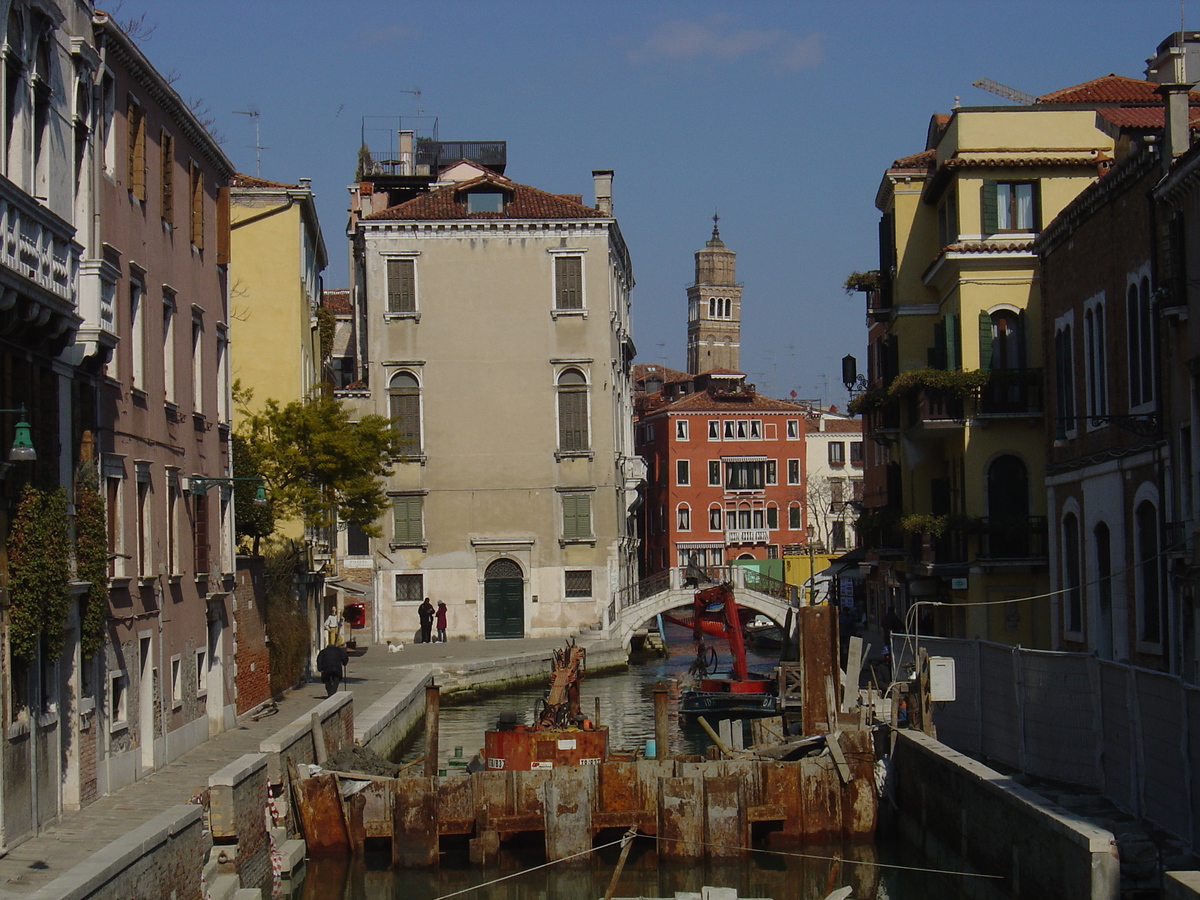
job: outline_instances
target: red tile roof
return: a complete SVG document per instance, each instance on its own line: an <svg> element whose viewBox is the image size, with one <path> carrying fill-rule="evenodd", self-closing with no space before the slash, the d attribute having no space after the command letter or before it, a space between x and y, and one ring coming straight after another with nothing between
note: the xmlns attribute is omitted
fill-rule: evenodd
<svg viewBox="0 0 1200 900"><path fill-rule="evenodd" d="M230 181L230 187L235 188L259 188L282 189L298 189L298 184L286 184L267 180L249 175L238 173L233 176Z"/></svg>
<svg viewBox="0 0 1200 900"><path fill-rule="evenodd" d="M1090 104L1095 103L1121 103L1162 104L1162 97L1155 92L1159 85L1153 82L1112 74L1110 74L1087 82L1050 93L1037 98L1038 103ZM1192 91L1191 98L1193 103L1200 102L1200 93Z"/></svg>
<svg viewBox="0 0 1200 900"><path fill-rule="evenodd" d="M918 169L925 170L932 169L936 163L936 150L931 149L925 151L895 160L891 165L891 169Z"/></svg>
<svg viewBox="0 0 1200 900"><path fill-rule="evenodd" d="M350 293L348 289L329 289L322 292L322 306L336 313L350 314L354 311L350 300Z"/></svg>
<svg viewBox="0 0 1200 900"><path fill-rule="evenodd" d="M493 172L488 172L476 178L431 191L399 205L365 217L364 220L393 220L508 219L555 219L608 218L604 213L575 201L528 186L519 184ZM468 189L486 185L494 186L509 194L503 213L467 213L465 201L458 198Z"/></svg>
<svg viewBox="0 0 1200 900"><path fill-rule="evenodd" d="M691 380L692 376L685 372L677 370L658 364L635 364L632 370L632 380L635 385L641 385L648 378L657 378L665 384L676 382L685 382Z"/></svg>
<svg viewBox="0 0 1200 900"><path fill-rule="evenodd" d="M1099 116L1112 125L1122 128L1159 131L1164 127L1164 110L1162 106L1153 107L1136 107L1102 108L1096 111ZM1189 123L1192 128L1200 127L1200 108L1192 106L1189 111Z"/></svg>
<svg viewBox="0 0 1200 900"><path fill-rule="evenodd" d="M655 414L662 413L716 411L729 412L742 411L796 413L803 413L804 409L796 404L769 398L756 393L744 394L704 391L689 394L660 408Z"/></svg>

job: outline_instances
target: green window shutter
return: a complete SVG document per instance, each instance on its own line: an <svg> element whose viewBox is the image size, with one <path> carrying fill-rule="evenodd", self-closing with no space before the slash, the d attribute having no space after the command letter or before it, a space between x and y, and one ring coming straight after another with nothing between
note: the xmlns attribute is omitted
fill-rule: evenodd
<svg viewBox="0 0 1200 900"><path fill-rule="evenodd" d="M581 276L582 262L581 258L577 256L560 256L555 258L556 296L556 309L582 309L582 280Z"/></svg>
<svg viewBox="0 0 1200 900"><path fill-rule="evenodd" d="M1028 320L1026 315L1026 311L1023 309L1018 312L1017 321L1017 331L1018 351L1017 366L1022 369L1026 367L1027 353L1026 355L1027 339L1027 326Z"/></svg>
<svg viewBox="0 0 1200 900"><path fill-rule="evenodd" d="M995 234L998 229L998 202L997 198L998 188L998 182L994 180L984 180L981 191L981 203L983 230L983 234Z"/></svg>
<svg viewBox="0 0 1200 900"><path fill-rule="evenodd" d="M945 323L944 320L934 322L934 334L933 347L929 348L928 363L931 368L943 369L947 368L946 345Z"/></svg>
<svg viewBox="0 0 1200 900"><path fill-rule="evenodd" d="M946 369L955 370L961 368L961 361L959 347L958 317L952 314L947 314L944 319L944 332L946 351Z"/></svg>
<svg viewBox="0 0 1200 900"><path fill-rule="evenodd" d="M415 265L412 259L387 259L387 274L388 312L394 313L407 312L415 312Z"/></svg>
<svg viewBox="0 0 1200 900"><path fill-rule="evenodd" d="M392 393L390 397L390 413L393 424L404 444L402 453L412 455L419 454L421 449L420 416L420 401L418 392L403 389Z"/></svg>
<svg viewBox="0 0 1200 900"><path fill-rule="evenodd" d="M588 449L587 397L586 391L574 389L560 389L559 398L559 420L560 432L559 441L560 451L580 451Z"/></svg>
<svg viewBox="0 0 1200 900"><path fill-rule="evenodd" d="M409 543L422 541L423 537L421 516L422 506L422 498L414 496L395 497L393 501L394 525L394 542L399 543Z"/></svg>
<svg viewBox="0 0 1200 900"><path fill-rule="evenodd" d="M578 539L590 537L591 533L590 524L590 495L563 495L563 536L567 539Z"/></svg>
<svg viewBox="0 0 1200 900"><path fill-rule="evenodd" d="M986 311L980 311L979 316L979 335L980 369L987 369L991 367L993 337L991 317Z"/></svg>

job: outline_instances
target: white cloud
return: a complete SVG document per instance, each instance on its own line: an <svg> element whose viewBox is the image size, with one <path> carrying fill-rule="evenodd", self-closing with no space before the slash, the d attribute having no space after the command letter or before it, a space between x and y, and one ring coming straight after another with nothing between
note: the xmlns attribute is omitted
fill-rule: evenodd
<svg viewBox="0 0 1200 900"><path fill-rule="evenodd" d="M779 29L739 28L725 16L715 16L703 21L674 20L663 23L644 41L632 48L628 54L632 62L647 62L661 59L688 61L703 60L730 63L749 57L757 57L780 70L791 71L818 66L824 59L823 35L819 33L798 36Z"/></svg>

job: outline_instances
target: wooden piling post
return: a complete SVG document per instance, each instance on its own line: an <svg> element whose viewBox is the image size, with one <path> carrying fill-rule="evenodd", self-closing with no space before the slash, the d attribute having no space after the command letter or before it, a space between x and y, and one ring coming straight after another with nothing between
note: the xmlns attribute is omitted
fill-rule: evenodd
<svg viewBox="0 0 1200 900"><path fill-rule="evenodd" d="M426 741L424 773L426 777L435 777L438 773L438 746L440 703L440 687L435 684L431 684L426 687L425 699L426 703L425 726L425 735Z"/></svg>
<svg viewBox="0 0 1200 900"><path fill-rule="evenodd" d="M654 692L654 711L656 759L663 760L669 758L669 727L668 692L665 687L655 687Z"/></svg>

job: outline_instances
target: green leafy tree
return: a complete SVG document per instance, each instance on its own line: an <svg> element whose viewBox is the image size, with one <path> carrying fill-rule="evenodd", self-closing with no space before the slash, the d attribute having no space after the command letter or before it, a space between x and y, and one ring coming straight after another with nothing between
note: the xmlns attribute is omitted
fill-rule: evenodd
<svg viewBox="0 0 1200 900"><path fill-rule="evenodd" d="M39 638L48 657L54 659L60 654L64 645L64 630L69 602L68 586L70 571L65 490L59 488L45 492L27 484L22 494L13 520L9 543L9 585L11 604L9 619L9 640L11 655L21 662L28 663L34 659Z"/></svg>
<svg viewBox="0 0 1200 900"><path fill-rule="evenodd" d="M234 501L237 512L236 519L236 535L240 545L244 538L252 543L251 553L258 555L260 541L274 533L275 521L273 507L269 499L266 504L255 503L259 483L251 480L234 480ZM235 479L255 479L262 478L255 446L240 434L234 433L231 437L232 472Z"/></svg>
<svg viewBox="0 0 1200 900"><path fill-rule="evenodd" d="M300 518L307 526L328 527L334 519L355 525L373 537L382 535L375 521L389 508L381 480L389 474L391 459L400 453L402 443L387 417L371 414L354 421L341 401L320 393L305 401L293 401L283 405L268 399L259 412L245 411L239 431L245 443L245 455L264 481L274 516L279 519ZM249 400L244 391L238 398Z"/></svg>
<svg viewBox="0 0 1200 900"><path fill-rule="evenodd" d="M99 492L98 473L94 462L89 461L80 465L76 490L76 566L78 579L89 583L89 587L85 598L81 628L81 650L84 657L90 657L103 647L105 635L105 619L108 609L108 560L107 523L104 499Z"/></svg>

